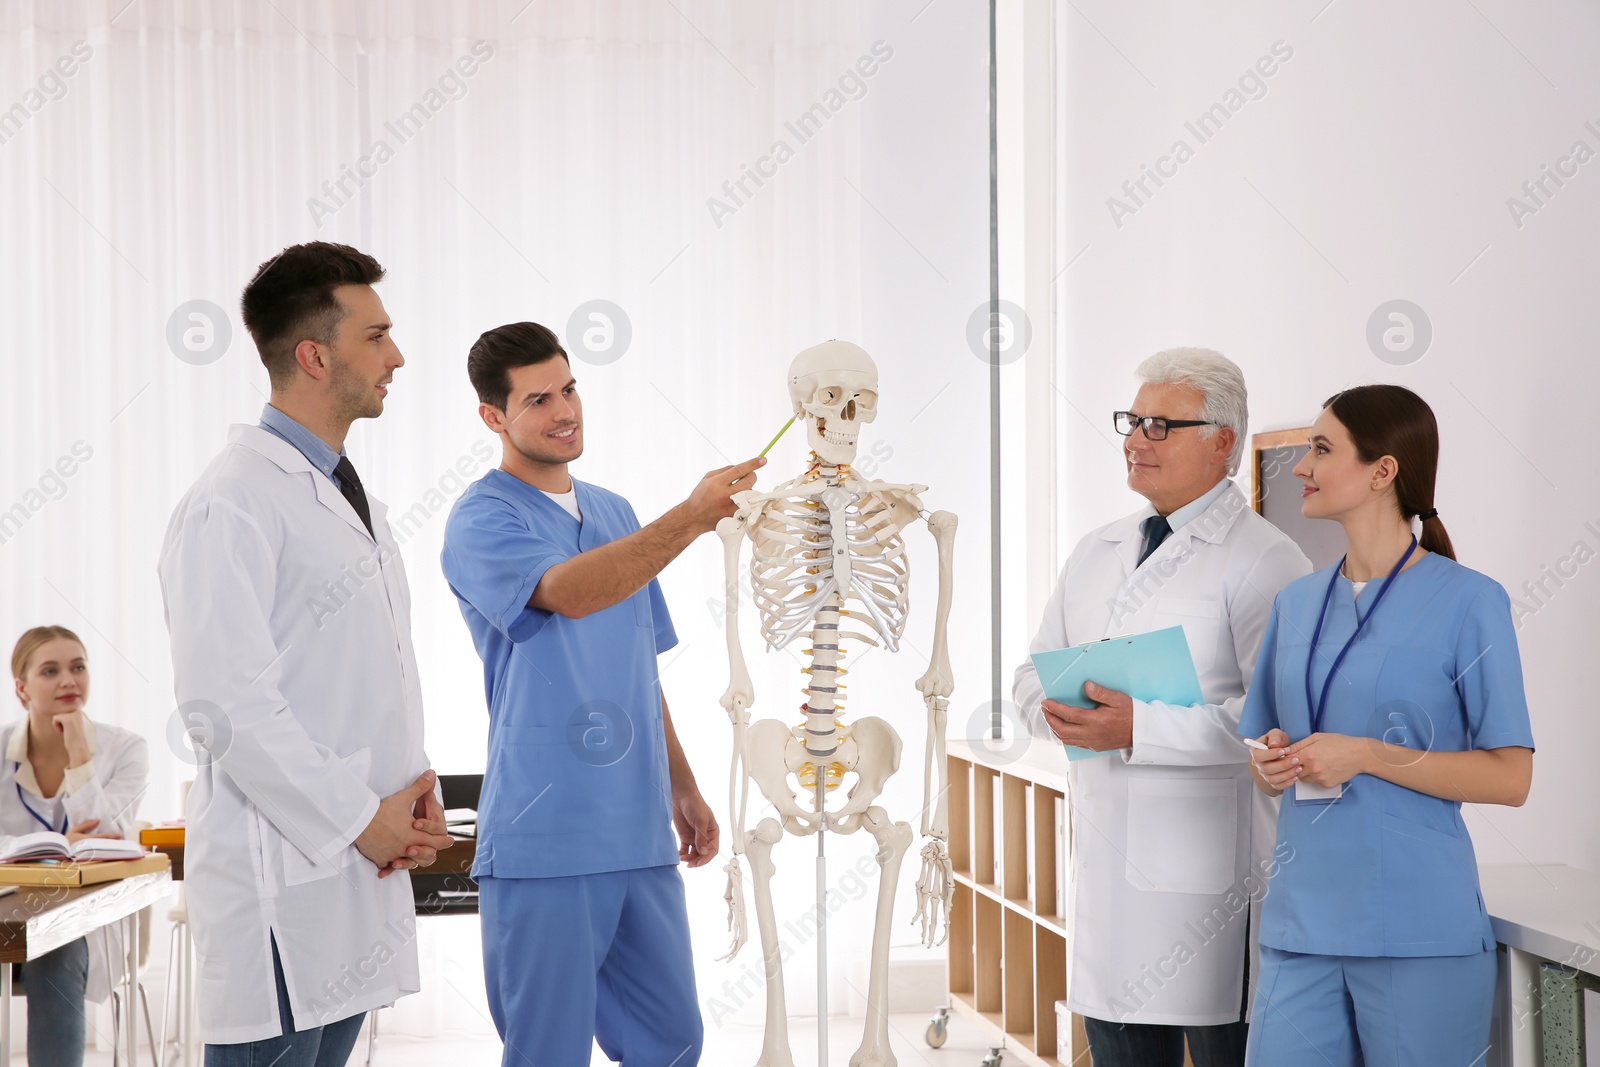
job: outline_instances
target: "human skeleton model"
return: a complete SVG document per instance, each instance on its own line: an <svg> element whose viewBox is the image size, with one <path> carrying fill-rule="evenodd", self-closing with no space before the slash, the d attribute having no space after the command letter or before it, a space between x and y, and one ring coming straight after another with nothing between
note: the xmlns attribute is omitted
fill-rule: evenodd
<svg viewBox="0 0 1600 1067"><path fill-rule="evenodd" d="M899 764L902 741L887 721L874 716L843 722L843 642L853 640L896 651L906 625L910 574L902 532L924 514L918 486L861 480L852 469L860 427L877 416L877 371L867 352L850 343L831 341L800 352L789 369L789 388L797 419L804 421L814 455L806 472L766 493L737 493L738 512L717 525L725 553L727 638L732 679L721 701L735 728L730 790L734 830L728 889L733 958L747 938L740 855L749 852L767 990L765 1036L759 1067L791 1067L780 953L771 892L773 847L786 832L802 837L818 834L819 1063L826 1064L826 936L821 932L825 887L822 833L849 834L863 828L876 839L880 879L869 976L866 1032L851 1067L894 1067L887 1026L888 934L898 871L913 834L907 822L893 822L876 800ZM925 516L938 548L939 584L933 651L929 668L916 683L928 713L922 859L917 916L925 945L939 945L947 934L953 888L947 842L944 730L952 684L947 639L956 515L942 511ZM794 727L772 718L749 722L753 691L737 632L738 570L741 539L753 542L750 582L767 649L781 649L802 635L808 637L804 721ZM746 833L745 810L751 779L782 819L766 818ZM851 772L857 777L844 802L829 810L827 798ZM808 794L803 805L790 779Z"/></svg>

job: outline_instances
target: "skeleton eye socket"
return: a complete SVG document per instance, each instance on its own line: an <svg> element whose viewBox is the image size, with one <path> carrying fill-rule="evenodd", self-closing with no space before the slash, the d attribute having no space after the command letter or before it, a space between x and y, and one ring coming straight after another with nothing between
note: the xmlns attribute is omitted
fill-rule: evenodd
<svg viewBox="0 0 1600 1067"><path fill-rule="evenodd" d="M876 407L877 395L874 391L866 390L855 393L854 399L858 407L864 410L872 410Z"/></svg>
<svg viewBox="0 0 1600 1067"><path fill-rule="evenodd" d="M818 391L817 398L817 402L821 404L830 405L837 403L842 395L839 389L831 387L824 387Z"/></svg>

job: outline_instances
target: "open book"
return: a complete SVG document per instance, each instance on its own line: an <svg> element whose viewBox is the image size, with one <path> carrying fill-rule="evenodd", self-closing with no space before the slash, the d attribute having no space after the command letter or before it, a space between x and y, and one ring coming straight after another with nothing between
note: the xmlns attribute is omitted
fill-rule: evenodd
<svg viewBox="0 0 1600 1067"><path fill-rule="evenodd" d="M42 831L12 837L0 843L0 863L18 863L44 861L86 862L90 861L139 859L145 855L143 847L137 842L120 839L85 838L72 845L64 834Z"/></svg>

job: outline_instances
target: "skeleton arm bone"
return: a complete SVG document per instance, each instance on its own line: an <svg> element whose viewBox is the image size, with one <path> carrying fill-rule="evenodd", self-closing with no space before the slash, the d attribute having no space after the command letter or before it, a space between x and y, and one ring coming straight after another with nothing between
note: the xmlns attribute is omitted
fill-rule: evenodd
<svg viewBox="0 0 1600 1067"><path fill-rule="evenodd" d="M923 868L917 884L919 903L917 916L921 919L924 944L931 947L943 942L948 932L953 893L952 867L946 848L948 825L945 744L946 709L953 682L948 650L948 619L951 606L953 578L953 543L958 519L953 513L941 511L929 516L928 523L937 543L939 563L939 589L935 623L934 646L928 670L916 683L928 707L929 717L925 761L925 791L921 833L929 839L922 851ZM937 782L937 794L929 797Z"/></svg>
<svg viewBox="0 0 1600 1067"><path fill-rule="evenodd" d="M729 906L728 921L733 943L724 959L730 959L738 953L748 936L743 895L742 873L739 860L745 849L745 822L748 781L747 771L749 708L753 703L753 685L748 672L737 630L738 586L738 561L740 544L745 532L747 513L742 510L736 517L725 518L718 523L717 532L723 543L725 566L725 627L730 666L730 682L720 701L733 724L733 749L730 771L731 858L725 868L729 878L725 897Z"/></svg>

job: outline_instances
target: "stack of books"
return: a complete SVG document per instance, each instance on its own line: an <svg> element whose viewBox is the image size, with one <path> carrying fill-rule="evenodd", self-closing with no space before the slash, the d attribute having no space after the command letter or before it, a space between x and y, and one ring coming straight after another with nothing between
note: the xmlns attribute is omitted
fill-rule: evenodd
<svg viewBox="0 0 1600 1067"><path fill-rule="evenodd" d="M166 855L148 855L139 843L120 839L85 838L73 843L63 834L44 831L12 837L0 851L0 885L89 885L164 869L169 865Z"/></svg>

